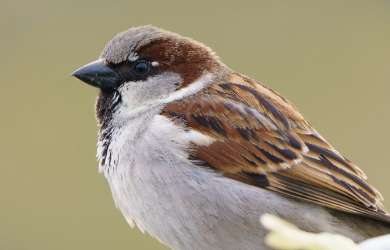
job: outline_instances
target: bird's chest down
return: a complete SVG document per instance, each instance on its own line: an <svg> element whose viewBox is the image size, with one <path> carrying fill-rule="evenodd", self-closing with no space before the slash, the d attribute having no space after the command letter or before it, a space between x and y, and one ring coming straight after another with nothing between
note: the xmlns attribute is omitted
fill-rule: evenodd
<svg viewBox="0 0 390 250"><path fill-rule="evenodd" d="M109 170L103 169L113 195L116 204L130 225L136 225L143 231L147 232L172 248L177 249L262 249L265 232L258 221L262 213L275 213L290 218L296 212L311 209L298 203L291 202L269 191L247 185L219 175L211 171L192 163L188 158L188 152L186 148L188 137L185 130L178 130L166 124L164 119L159 119L148 128L143 135L134 136L127 134L128 141L120 141L114 138L110 149L113 154L111 158L116 159L116 165ZM313 218L317 218L327 216L322 209L312 208ZM127 137L123 134L117 135L122 139Z"/></svg>
<svg viewBox="0 0 390 250"><path fill-rule="evenodd" d="M101 170L107 179L116 204L131 226L136 224L140 229L149 233L172 248L179 249L208 249L212 246L217 249L223 246L227 249L233 249L228 246L237 246L237 235L247 238L256 235L259 240L255 240L258 245L261 240L262 231L258 221L261 211L254 207L249 209L250 204L242 205L252 200L248 197L256 194L255 188L250 187L246 195L242 195L247 187L235 181L228 180L210 171L195 165L188 158L186 147L189 139L184 130L173 127L171 123L161 118L156 118L141 135L134 132L114 132L110 146L106 151L113 154L106 158L111 160L112 166L101 166ZM245 239L246 245L254 240Z"/></svg>
<svg viewBox="0 0 390 250"><path fill-rule="evenodd" d="M262 213L261 209L250 208L243 204L250 201L249 194L239 197L240 193L246 192L244 186L241 190L230 186L222 178L206 172L191 170L192 166L175 159L156 158L149 153L148 160L139 161L135 159L132 166L126 171L112 175L108 180L116 204L130 225L135 225L145 232L150 234L174 249L212 249L233 249L237 249L238 243L242 249L258 249L250 247L243 248L241 244L249 246L254 243L261 244L263 237L263 232L258 220Z"/></svg>

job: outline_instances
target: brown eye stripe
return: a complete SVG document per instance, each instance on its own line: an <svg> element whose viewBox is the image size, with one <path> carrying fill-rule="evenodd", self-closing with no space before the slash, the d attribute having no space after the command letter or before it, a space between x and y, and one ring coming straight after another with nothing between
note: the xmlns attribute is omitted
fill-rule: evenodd
<svg viewBox="0 0 390 250"><path fill-rule="evenodd" d="M212 53L210 53L209 49L200 44L195 43L188 39L180 39L177 37L171 37L171 39L156 39L140 48L137 52L138 54L156 61L160 63L160 70L179 73L183 80L181 87L185 87L197 79L206 71L211 72L215 66L217 68L217 61Z"/></svg>

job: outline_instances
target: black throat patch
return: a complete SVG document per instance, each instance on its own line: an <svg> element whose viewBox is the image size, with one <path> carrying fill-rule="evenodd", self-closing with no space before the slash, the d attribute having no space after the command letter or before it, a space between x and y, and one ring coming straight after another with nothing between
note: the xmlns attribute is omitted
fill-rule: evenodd
<svg viewBox="0 0 390 250"><path fill-rule="evenodd" d="M113 115L121 101L121 95L116 91L101 91L97 99L96 108L96 115L100 129L99 133L99 137L98 139L101 144L102 142L101 161L101 165L109 164L111 160L111 154L109 151L109 147L111 143L112 139L113 129L112 123Z"/></svg>

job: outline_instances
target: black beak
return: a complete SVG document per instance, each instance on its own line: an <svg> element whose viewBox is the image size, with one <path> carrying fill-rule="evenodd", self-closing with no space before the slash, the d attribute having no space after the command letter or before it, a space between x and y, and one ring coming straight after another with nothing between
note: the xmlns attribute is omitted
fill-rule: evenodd
<svg viewBox="0 0 390 250"><path fill-rule="evenodd" d="M95 61L81 67L72 73L72 77L73 76L88 84L99 88L103 90L110 90L114 89L119 86L122 81L121 76L113 69L105 64L104 60L100 59Z"/></svg>

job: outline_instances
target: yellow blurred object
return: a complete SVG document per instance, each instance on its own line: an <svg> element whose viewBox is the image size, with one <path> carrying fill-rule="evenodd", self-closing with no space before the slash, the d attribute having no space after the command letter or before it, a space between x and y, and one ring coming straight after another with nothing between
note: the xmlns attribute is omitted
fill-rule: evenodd
<svg viewBox="0 0 390 250"><path fill-rule="evenodd" d="M326 233L318 233L318 234L306 232L301 230L295 226L271 214L264 214L260 220L263 226L271 232L266 236L265 241L267 245L274 249L281 250L352 250L359 250L358 246L350 239L341 235Z"/></svg>

